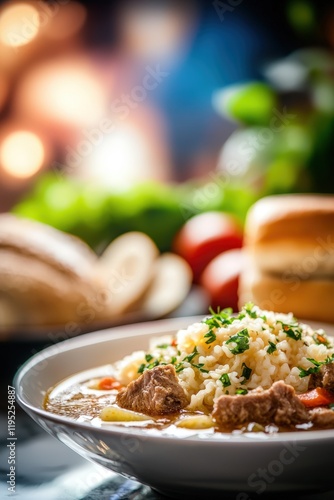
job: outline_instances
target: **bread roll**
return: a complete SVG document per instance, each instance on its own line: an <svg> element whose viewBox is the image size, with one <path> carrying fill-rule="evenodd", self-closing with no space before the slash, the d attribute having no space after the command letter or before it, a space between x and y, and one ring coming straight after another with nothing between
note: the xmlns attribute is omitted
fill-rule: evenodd
<svg viewBox="0 0 334 500"><path fill-rule="evenodd" d="M266 197L258 201L250 210L247 216L245 227L245 251L247 255L247 264L240 278L239 293L239 306L250 300L262 308L282 312L291 312L299 318L330 322L334 322L334 196L326 195L301 195L282 195Z"/></svg>
<svg viewBox="0 0 334 500"><path fill-rule="evenodd" d="M254 266L263 272L276 273L287 272L298 275L302 278L308 276L324 277L334 276L334 196L324 195L299 195L282 195L266 197L255 203L248 213L245 228L245 244Z"/></svg>
<svg viewBox="0 0 334 500"><path fill-rule="evenodd" d="M249 302L253 302L261 308L278 312L287 313L291 312L299 319L311 320L330 323L334 323L334 280L330 279L310 279L304 280L297 277L285 278L281 276L266 273L253 269L249 268L242 275L239 293L239 299L240 305Z"/></svg>

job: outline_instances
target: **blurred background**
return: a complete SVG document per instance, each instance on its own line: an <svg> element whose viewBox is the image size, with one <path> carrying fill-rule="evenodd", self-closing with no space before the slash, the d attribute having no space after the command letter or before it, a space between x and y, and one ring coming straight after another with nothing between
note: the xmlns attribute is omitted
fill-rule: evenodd
<svg viewBox="0 0 334 500"><path fill-rule="evenodd" d="M277 2L232 0L220 1L73 1L13 0L0 3L0 212L12 211L19 215L38 220L80 237L99 254L116 237L128 231L141 231L150 236L162 252L175 248L175 236L188 219L203 212L218 211L232 214L242 225L248 208L259 198L270 193L309 192L334 192L334 120L334 7L332 1L288 0Z"/></svg>
<svg viewBox="0 0 334 500"><path fill-rule="evenodd" d="M264 1L122 1L109 3L96 1L18 1L1 2L0 19L0 211L13 210L25 216L38 219L80 236L96 249L125 230L138 229L149 232L162 250L169 249L174 232L193 214L216 208L235 212L241 219L253 199L272 192L307 191L332 191L334 134L334 9L331 2L303 0L281 1L273 6ZM195 201L193 191L214 180L220 189ZM165 226L164 236L156 225L157 215Z"/></svg>
<svg viewBox="0 0 334 500"><path fill-rule="evenodd" d="M134 230L149 236L162 254L172 251L165 261L148 245L153 257L138 254L136 264L141 288L124 287L122 297L132 295L132 308L123 306L124 318L112 314L97 317L102 308L102 292L95 289L92 304L80 298L82 283L76 276L75 250L69 243L68 261L65 252L54 251L48 233L23 231L20 223L14 224L4 216L0 231L0 362L5 375L0 385L5 391L19 365L40 349L77 334L116 324L171 315L207 314L208 306L238 308L238 281L242 268L243 223L250 205L267 194L302 192L334 193L334 2L321 0L187 0L117 0L13 0L0 2L0 219L7 211L82 238L99 255L119 236ZM45 461L52 444L46 442L47 453L27 449L20 466L20 477L27 477L29 485L37 483L39 470L42 482L69 468L61 453L58 467ZM72 286L79 298L61 325L57 310L67 312ZM28 423L19 426L26 438L36 434ZM70 263L68 283L64 279L63 262ZM143 262L155 272L142 278ZM135 250L144 254L148 244L132 245ZM35 467L30 456L42 457L43 463ZM85 315L77 313L80 306L85 305ZM128 256L125 244L118 253Z"/></svg>

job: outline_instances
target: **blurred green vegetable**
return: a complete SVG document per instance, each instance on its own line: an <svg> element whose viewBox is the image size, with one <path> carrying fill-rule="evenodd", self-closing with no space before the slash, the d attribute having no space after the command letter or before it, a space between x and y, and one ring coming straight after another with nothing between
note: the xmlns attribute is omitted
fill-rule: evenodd
<svg viewBox="0 0 334 500"><path fill-rule="evenodd" d="M270 64L263 71L269 83L253 82L224 89L218 93L214 102L217 110L222 114L240 122L242 128L234 132L224 145L220 158L219 168L222 173L228 171L230 165L235 165L235 179L247 186L258 197L270 194L305 191L326 192L334 192L334 176L332 164L334 153L334 57L331 52L321 49L305 49L298 51L282 60ZM295 8L307 8L307 2L294 2ZM305 23L308 14L305 9Z"/></svg>
<svg viewBox="0 0 334 500"><path fill-rule="evenodd" d="M247 84L228 86L222 91L216 93L214 97L214 105L218 112L221 112L228 117L249 125L266 125L272 114L272 110L277 104L277 97L275 91L267 84L259 82L252 82Z"/></svg>
<svg viewBox="0 0 334 500"><path fill-rule="evenodd" d="M246 189L232 184L222 185L219 177L196 184L190 182L179 185L166 185L150 182L134 186L123 192L112 192L101 186L85 183L73 178L51 174L47 174L37 182L32 192L13 209L15 213L22 216L35 219L80 237L98 252L102 252L108 243L124 232L133 231L142 231L153 239L161 251L170 250L175 235L187 219L199 213L211 210L221 210L234 213L242 220L255 198L252 194L248 194Z"/></svg>

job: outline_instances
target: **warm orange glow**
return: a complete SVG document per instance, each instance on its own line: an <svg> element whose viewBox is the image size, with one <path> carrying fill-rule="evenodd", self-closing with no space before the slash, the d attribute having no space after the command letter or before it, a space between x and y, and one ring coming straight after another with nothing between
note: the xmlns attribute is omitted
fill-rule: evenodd
<svg viewBox="0 0 334 500"><path fill-rule="evenodd" d="M94 69L86 61L64 59L46 63L31 71L22 84L18 93L17 108L35 119L43 119L73 126L88 126L93 124L104 115L106 107L106 93L94 73Z"/></svg>
<svg viewBox="0 0 334 500"><path fill-rule="evenodd" d="M151 4L147 5L138 3L125 8L122 17L121 27L125 44L131 52L141 57L167 57L180 51L184 43L187 32L191 27L193 22L191 13L187 9L180 6L168 6L157 4L158 5Z"/></svg>
<svg viewBox="0 0 334 500"><path fill-rule="evenodd" d="M0 75L0 111L1 109L5 103L8 93L9 86L8 81L7 81L3 78Z"/></svg>
<svg viewBox="0 0 334 500"><path fill-rule="evenodd" d="M2 168L9 174L14 177L25 179L31 177L39 171L43 165L45 157L45 152L43 144L39 137L34 133L26 131L18 131L12 133L5 138L0 146L0 163Z"/></svg>
<svg viewBox="0 0 334 500"><path fill-rule="evenodd" d="M56 16L51 19L45 31L45 36L51 39L58 40L68 38L76 34L82 27L86 20L87 14L86 8L81 4L77 2L72 2L61 6Z"/></svg>
<svg viewBox="0 0 334 500"><path fill-rule="evenodd" d="M31 42L38 34L40 27L40 19L38 11L33 5L23 3L7 4L0 15L0 41L5 45L13 47L17 47L25 45Z"/></svg>

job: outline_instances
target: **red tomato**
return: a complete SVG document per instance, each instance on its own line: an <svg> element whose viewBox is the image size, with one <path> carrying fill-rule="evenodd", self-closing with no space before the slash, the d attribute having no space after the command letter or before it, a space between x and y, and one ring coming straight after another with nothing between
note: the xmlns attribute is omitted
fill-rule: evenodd
<svg viewBox="0 0 334 500"><path fill-rule="evenodd" d="M214 309L221 308L232 307L234 311L238 311L238 293L239 277L243 267L244 260L242 250L236 249L222 253L210 262L201 275L200 282L209 294L211 300L210 303Z"/></svg>
<svg viewBox="0 0 334 500"><path fill-rule="evenodd" d="M194 281L198 281L199 277L203 270L212 259L221 253L228 250L236 248L241 248L243 237L241 227L231 215L220 212L208 212L194 216L188 220L177 234L173 243L173 250L187 261L194 273Z"/></svg>

